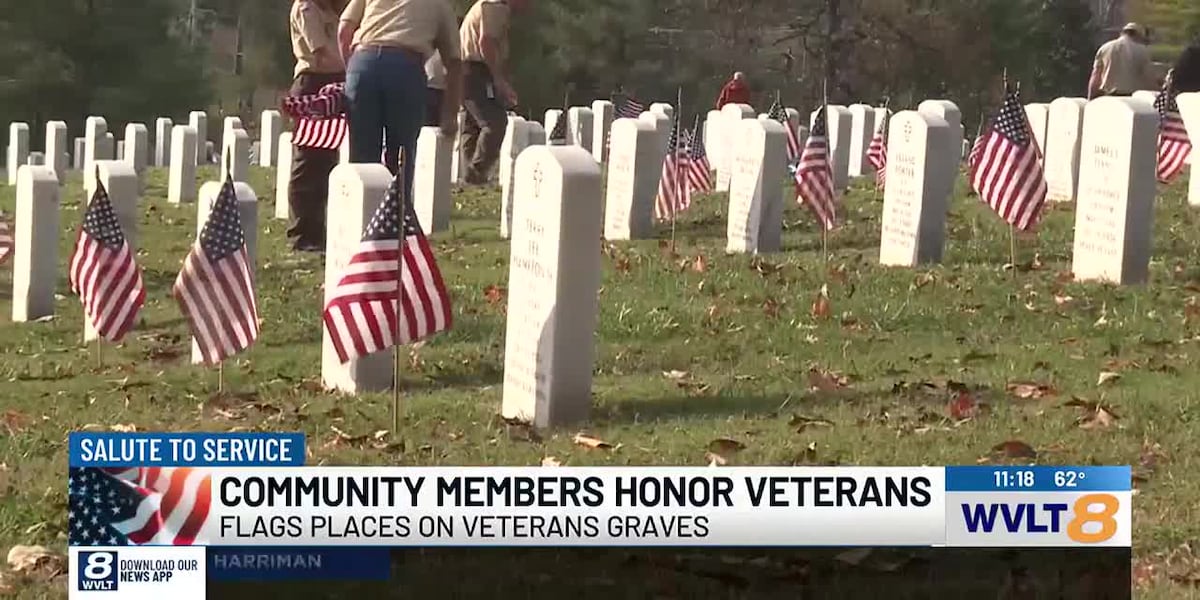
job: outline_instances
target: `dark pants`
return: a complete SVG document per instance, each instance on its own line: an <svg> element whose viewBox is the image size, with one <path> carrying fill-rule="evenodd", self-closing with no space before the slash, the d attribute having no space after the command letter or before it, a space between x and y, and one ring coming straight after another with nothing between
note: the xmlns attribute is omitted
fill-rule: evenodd
<svg viewBox="0 0 1200 600"><path fill-rule="evenodd" d="M295 240L297 246L310 246L324 247L330 171L338 164L338 151L304 147L293 147L292 164L287 200L294 218L286 234ZM291 95L305 95L317 93L322 86L342 81L345 75L338 74L302 73L295 78L290 91Z"/></svg>
<svg viewBox="0 0 1200 600"><path fill-rule="evenodd" d="M492 89L492 77L486 63L468 62L465 82L464 105L466 116L461 138L462 152L468 161L466 180L473 183L480 183L486 180L498 159L507 124L507 116L505 108Z"/></svg>
<svg viewBox="0 0 1200 600"><path fill-rule="evenodd" d="M397 162L400 149L404 150L405 182L410 190L414 172L416 139L424 120L426 83L423 60L419 55L403 49L371 47L357 49L348 61L346 93L348 109L350 144L350 163L377 163L383 148L384 164L393 174L397 172Z"/></svg>
<svg viewBox="0 0 1200 600"><path fill-rule="evenodd" d="M436 127L440 125L441 106L444 95L444 91L436 88L427 88L426 93L426 108L424 125Z"/></svg>

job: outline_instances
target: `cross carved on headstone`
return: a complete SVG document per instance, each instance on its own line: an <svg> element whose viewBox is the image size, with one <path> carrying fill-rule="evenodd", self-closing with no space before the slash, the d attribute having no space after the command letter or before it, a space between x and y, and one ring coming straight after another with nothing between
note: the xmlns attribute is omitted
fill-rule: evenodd
<svg viewBox="0 0 1200 600"><path fill-rule="evenodd" d="M543 180L542 169L540 165L535 166L532 178L534 184L533 191L533 200L539 200L541 195L541 185Z"/></svg>

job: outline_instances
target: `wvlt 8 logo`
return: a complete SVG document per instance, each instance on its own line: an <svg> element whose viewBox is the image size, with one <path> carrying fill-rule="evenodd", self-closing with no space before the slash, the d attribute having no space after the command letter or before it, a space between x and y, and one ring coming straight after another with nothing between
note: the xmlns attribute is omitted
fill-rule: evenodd
<svg viewBox="0 0 1200 600"><path fill-rule="evenodd" d="M1110 540L1119 532L1116 517L1120 509L1120 500L1111 494L1101 493L1092 493L1078 497L1071 505L1064 502L1026 502L962 503L961 508L967 531L971 533L1048 534L1064 533L1071 541L1082 544L1100 544Z"/></svg>
<svg viewBox="0 0 1200 600"><path fill-rule="evenodd" d="M117 552L101 551L92 551L86 552L82 551L78 553L79 590L88 591L116 591L118 587L119 576L118 567L118 556Z"/></svg>

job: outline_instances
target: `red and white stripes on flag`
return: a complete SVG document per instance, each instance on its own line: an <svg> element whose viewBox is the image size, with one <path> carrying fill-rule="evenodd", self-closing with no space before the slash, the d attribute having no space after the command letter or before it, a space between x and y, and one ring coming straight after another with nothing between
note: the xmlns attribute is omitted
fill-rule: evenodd
<svg viewBox="0 0 1200 600"><path fill-rule="evenodd" d="M199 538L208 519L211 505L211 476L205 469L168 467L139 467L135 468L105 468L104 471L122 483L131 487L142 499L131 518L113 525L135 545L193 545Z"/></svg>
<svg viewBox="0 0 1200 600"><path fill-rule="evenodd" d="M680 145L679 119L677 115L672 121L672 126L667 149L667 153L663 160L662 169L655 205L655 216L659 221L673 220L678 213L689 208L691 199L690 186L685 184L686 170L684 164L688 159L688 154Z"/></svg>
<svg viewBox="0 0 1200 600"><path fill-rule="evenodd" d="M971 183L982 199L1007 222L1021 231L1029 230L1037 221L1046 197L1047 186L1039 159L1040 154L1017 90L1008 90L1002 106L981 137L978 161L972 172Z"/></svg>
<svg viewBox="0 0 1200 600"><path fill-rule="evenodd" d="M345 87L343 83L325 85L315 94L285 97L282 103L282 110L296 121L292 137L293 146L326 149L338 149L347 133Z"/></svg>
<svg viewBox="0 0 1200 600"><path fill-rule="evenodd" d="M80 296L86 316L100 337L115 343L120 341L133 326L145 299L145 291L140 270L135 261L133 252L124 236L104 185L97 179L96 188L86 210L69 265L69 279L72 291Z"/></svg>
<svg viewBox="0 0 1200 600"><path fill-rule="evenodd" d="M874 169L877 189L884 189L886 182L887 150L887 129L890 118L890 111L885 109L883 118L870 142L866 158Z"/></svg>
<svg viewBox="0 0 1200 600"><path fill-rule="evenodd" d="M712 169L706 155L704 141L701 137L702 132L697 118L692 131L688 135L685 146L688 158L684 161L683 167L686 175L686 184L690 192L706 193L713 191Z"/></svg>
<svg viewBox="0 0 1200 600"><path fill-rule="evenodd" d="M11 227L5 217L0 213L0 265L12 255L14 248L14 239Z"/></svg>
<svg viewBox="0 0 1200 600"><path fill-rule="evenodd" d="M208 217L173 286L173 294L187 319L202 357L207 364L214 365L252 345L258 337L259 326L254 284L232 177L228 175Z"/></svg>
<svg viewBox="0 0 1200 600"><path fill-rule="evenodd" d="M1163 183L1170 183L1182 172L1192 148L1186 127L1179 113L1174 91L1165 85L1163 90L1157 96L1154 104L1159 114L1159 131L1157 143L1157 163L1156 171L1157 179Z"/></svg>
<svg viewBox="0 0 1200 600"><path fill-rule="evenodd" d="M348 124L346 118L338 117L326 119L315 119L301 118L296 121L292 137L293 146L321 149L335 150L339 149L348 131Z"/></svg>
<svg viewBox="0 0 1200 600"><path fill-rule="evenodd" d="M776 120L784 127L787 145L787 165L793 164L800 159L803 149L800 144L796 129L791 121L788 117L786 110L777 98L768 111L769 118Z"/></svg>
<svg viewBox="0 0 1200 600"><path fill-rule="evenodd" d="M811 134L806 142L794 175L797 193L797 201L811 209L825 231L832 230L836 225L836 211L834 182L830 161L827 127L826 107L822 106L815 118Z"/></svg>
<svg viewBox="0 0 1200 600"><path fill-rule="evenodd" d="M440 271L430 246L421 228L411 202L400 202L404 169L400 169L389 187L387 194L366 228L358 250L350 260L324 308L323 321L341 363L394 346L411 343L452 327L452 307Z"/></svg>

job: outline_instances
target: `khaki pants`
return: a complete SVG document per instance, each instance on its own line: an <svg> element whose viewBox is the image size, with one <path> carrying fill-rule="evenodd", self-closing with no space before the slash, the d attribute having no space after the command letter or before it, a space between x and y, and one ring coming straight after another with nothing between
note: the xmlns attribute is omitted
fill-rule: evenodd
<svg viewBox="0 0 1200 600"><path fill-rule="evenodd" d="M468 62L465 83L464 106L467 115L462 133L461 142L464 156L468 158L466 181L470 183L484 183L498 159L507 124L506 109L495 95L492 85L492 76L485 63Z"/></svg>
<svg viewBox="0 0 1200 600"><path fill-rule="evenodd" d="M323 247L325 242L326 214L330 173L339 161L338 151L294 146L288 196L287 200L294 218L286 233L298 245ZM316 94L322 86L343 81L345 75L339 74L300 73L294 80L290 92L292 96Z"/></svg>

